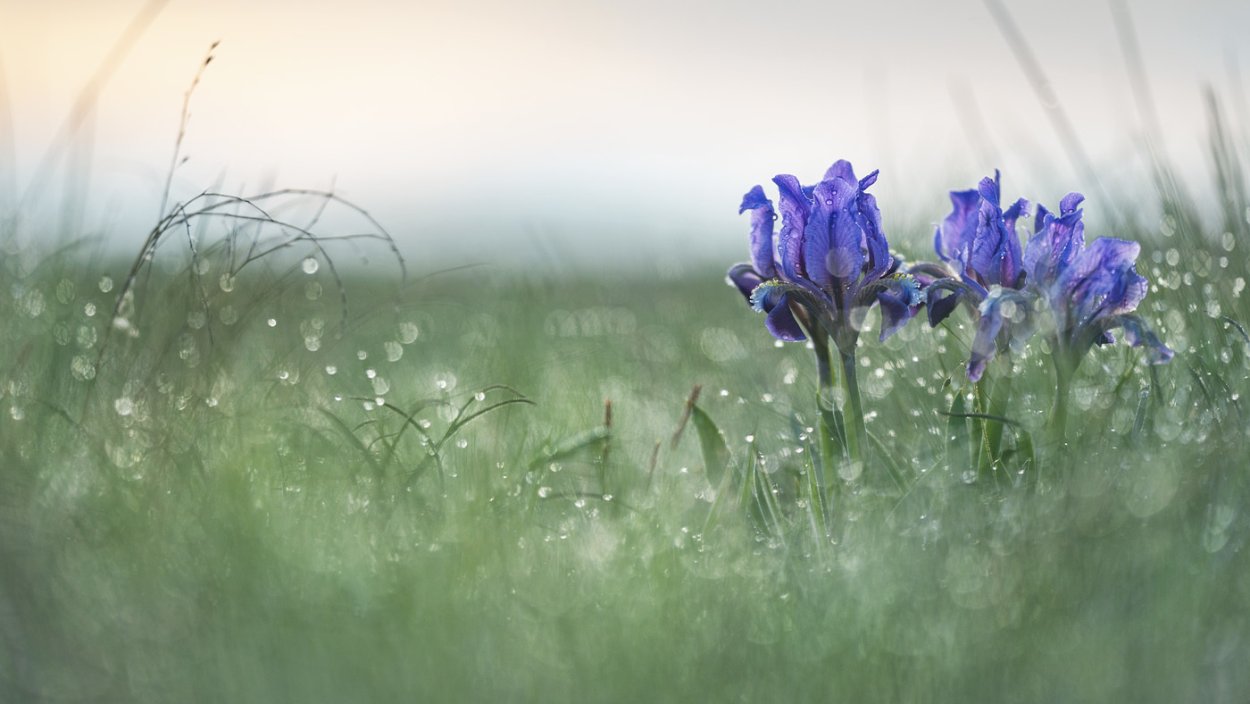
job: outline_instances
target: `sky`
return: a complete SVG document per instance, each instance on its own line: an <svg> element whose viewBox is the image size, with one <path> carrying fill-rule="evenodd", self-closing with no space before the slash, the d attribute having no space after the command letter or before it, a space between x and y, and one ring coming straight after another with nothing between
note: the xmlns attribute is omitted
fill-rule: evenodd
<svg viewBox="0 0 1250 704"><path fill-rule="evenodd" d="M747 223L735 212L743 191L784 171L812 182L838 157L883 173L875 189L894 239L921 243L949 207L945 193L1002 168L1005 194L1054 203L1068 190L1094 191L1088 172L1075 167L985 1L812 2L535 0L298 2L294 0L0 0L0 206L21 200L31 212L64 213L55 193L77 193L85 228L106 232L117 247L138 246L157 213L186 91L212 41L221 42L191 99L191 117L174 183L174 199L186 198L221 181L226 189L245 193L270 186L332 188L370 210L388 227L420 268L474 261L531 265L743 257ZM1145 178L1140 141L1144 130L1110 3L1055 0L1006 3L1107 191L1132 192ZM1127 0L1166 151L1196 182L1206 183L1204 87L1213 85L1244 129L1250 3L1243 0ZM136 18L160 6L115 65L105 59ZM75 102L103 65L111 70L73 123ZM1086 208L1097 224L1098 204Z"/></svg>

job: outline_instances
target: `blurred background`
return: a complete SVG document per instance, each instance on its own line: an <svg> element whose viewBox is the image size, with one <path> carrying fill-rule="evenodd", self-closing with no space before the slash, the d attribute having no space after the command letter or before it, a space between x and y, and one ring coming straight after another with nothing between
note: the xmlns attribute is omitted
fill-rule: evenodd
<svg viewBox="0 0 1250 704"><path fill-rule="evenodd" d="M945 194L1002 167L1005 193L1053 203L1067 190L1131 195L1151 178L1142 139L1157 124L1160 144L1200 198L1208 186L1204 87L1214 87L1238 125L1245 125L1250 4L1240 0L1098 2L1071 0L1011 3L997 15L983 0L861 3L633 2L532 1L307 3L283 0L52 0L36 3L0 0L0 211L24 203L27 235L106 232L112 245L133 252L155 219L178 128L182 98L211 42L222 42L196 93L173 196L182 199L217 184L234 193L281 187L332 188L374 212L421 268L477 261L519 266L742 259L747 226L735 212L742 192L782 171L811 182L838 156L883 173L875 189L895 242L920 248L948 207ZM1045 75L1031 78L1014 52L1027 51ZM1131 55L1135 43L1142 73L1135 93ZM1096 227L1100 204L1086 208ZM67 214L61 203L85 203Z"/></svg>

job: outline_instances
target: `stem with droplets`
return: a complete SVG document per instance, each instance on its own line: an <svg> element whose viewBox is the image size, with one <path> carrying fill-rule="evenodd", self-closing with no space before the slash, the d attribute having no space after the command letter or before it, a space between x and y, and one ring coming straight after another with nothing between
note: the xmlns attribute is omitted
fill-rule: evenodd
<svg viewBox="0 0 1250 704"><path fill-rule="evenodd" d="M1076 369L1076 365L1070 363L1066 360L1062 350L1057 350L1054 357L1056 373L1056 391L1053 404L1048 422L1048 433L1051 443L1058 448L1062 448L1065 442L1067 418L1067 414L1071 392L1071 381Z"/></svg>
<svg viewBox="0 0 1250 704"><path fill-rule="evenodd" d="M844 391L845 389L844 417L846 424L846 445L849 458L852 463L862 462L862 450L866 445L866 432L861 399L857 378L856 359L853 345L850 350L838 349L842 364Z"/></svg>
<svg viewBox="0 0 1250 704"><path fill-rule="evenodd" d="M834 486L835 468L842 458L842 427L837 417L834 402L834 373L831 363L828 339L818 327L809 330L809 338L812 342L816 358L818 380L817 397L820 431L820 446L826 486Z"/></svg>

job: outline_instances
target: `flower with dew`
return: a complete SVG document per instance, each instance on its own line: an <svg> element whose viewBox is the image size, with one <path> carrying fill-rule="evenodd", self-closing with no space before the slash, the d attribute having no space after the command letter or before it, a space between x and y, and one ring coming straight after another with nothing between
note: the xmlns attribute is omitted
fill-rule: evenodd
<svg viewBox="0 0 1250 704"><path fill-rule="evenodd" d="M1026 340L1030 332L1025 314L1029 309L1021 291L1026 279L1020 243L1015 231L1016 222L1028 207L1027 201L1021 198L1004 210L1000 205L1001 175L996 170L994 178L985 177L975 189L951 192L952 211L935 231L934 244L937 254L955 273L943 273L943 267L930 264L916 265L915 269L936 279L924 287L930 326L939 325L962 302L976 310L979 323L968 368L969 378L974 382L980 379L988 362L996 352L1012 343Z"/></svg>
<svg viewBox="0 0 1250 704"><path fill-rule="evenodd" d="M1051 340L1058 387L1052 420L1062 432L1071 377L1093 345L1112 344L1115 340L1114 331L1119 329L1130 346L1144 348L1151 364L1168 363L1174 354L1135 311L1149 289L1147 280L1137 272L1135 264L1141 245L1131 241L1101 237L1086 246L1080 204L1084 198L1080 193L1070 193L1062 199L1058 216L1039 206L1036 216L1035 231L1026 248L1024 262L1031 291L1045 303L1054 324Z"/></svg>
<svg viewBox="0 0 1250 704"><path fill-rule="evenodd" d="M1150 363L1167 363L1174 354L1134 311L1147 293L1147 280L1136 271L1135 263L1141 247L1135 242L1103 237L1085 244L1081 193L1070 193L1062 199L1058 215L1037 205L1033 234L1021 252L1014 225L1027 204L1020 200L1004 211L999 206L999 177L983 180L977 190L951 192L954 208L935 234L935 250L957 273L930 282L925 291L931 325L939 324L962 300L975 306L978 320L968 368L969 379L979 381L990 359L1011 344L1021 344L1034 332L1036 311L1047 311L1053 324L1050 339L1058 386L1052 421L1062 431L1071 376L1093 346L1113 343L1118 328L1132 347L1145 347ZM927 275L934 276L934 265L922 266Z"/></svg>
<svg viewBox="0 0 1250 704"><path fill-rule="evenodd" d="M875 198L865 190L877 180L878 171L856 180L852 165L843 159L831 166L820 183L803 187L795 176L781 174L773 179L779 190L782 218L780 232L774 237L776 210L761 186L755 186L744 196L739 213L750 211L752 262L735 265L728 271L729 279L757 310L767 313L766 326L777 339L798 342L821 333L832 338L840 351L854 351L864 314L873 303L881 304L883 321L879 339L887 339L914 315L920 302L919 290L913 278L897 272L899 262L889 252Z"/></svg>
<svg viewBox="0 0 1250 704"><path fill-rule="evenodd" d="M883 312L880 336L882 341L902 327L916 313L922 300L914 277L898 272L899 262L890 254L876 200L867 190L878 178L877 170L858 180L850 163L842 159L829 168L819 183L804 187L794 175L777 175L773 180L778 187L781 216L780 231L775 233L776 209L760 185L745 194L739 213L751 212L751 262L736 265L727 272L730 280L756 309L766 314L766 327L778 340L795 341L810 339L816 352L823 399L833 385L829 340L841 356L847 413L852 427L845 440L854 460L865 436L853 358L865 313L875 302Z"/></svg>

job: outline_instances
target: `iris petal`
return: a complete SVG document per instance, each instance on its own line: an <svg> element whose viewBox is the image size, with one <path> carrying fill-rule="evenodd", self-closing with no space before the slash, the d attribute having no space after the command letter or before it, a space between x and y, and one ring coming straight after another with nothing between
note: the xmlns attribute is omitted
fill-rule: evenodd
<svg viewBox="0 0 1250 704"><path fill-rule="evenodd" d="M855 176L853 167L849 161L845 160L839 160L829 167L821 181L828 181L840 179L858 184L858 180ZM875 171L873 177L875 181Z"/></svg>
<svg viewBox="0 0 1250 704"><path fill-rule="evenodd" d="M1085 199L1083 195L1077 192L1071 192L1061 200L1060 209L1061 214L1068 214L1074 212Z"/></svg>
<svg viewBox="0 0 1250 704"><path fill-rule="evenodd" d="M786 290L786 285L775 281L765 282L753 290L750 301L756 310L767 314L765 322L767 329L778 339L785 341L800 341L806 339L802 329L791 310L790 302L791 296Z"/></svg>
<svg viewBox="0 0 1250 704"><path fill-rule="evenodd" d="M1079 193L1073 193L1064 198L1061 216L1056 217L1042 206L1038 205L1035 216L1035 235L1028 240L1023 257L1024 270L1035 285L1043 287L1053 285L1060 272L1069 268L1084 249L1084 226L1081 221L1082 213L1076 206L1084 199Z"/></svg>
<svg viewBox="0 0 1250 704"><path fill-rule="evenodd" d="M882 323L879 340L883 341L903 327L916 313L922 300L918 287L914 279L907 275L899 275L885 281L885 287L876 294L877 302L881 310Z"/></svg>
<svg viewBox="0 0 1250 704"><path fill-rule="evenodd" d="M954 280L949 279L937 282L925 288L925 300L928 320L931 327L935 327L952 314L959 304L968 294L962 292Z"/></svg>
<svg viewBox="0 0 1250 704"><path fill-rule="evenodd" d="M1124 315L1119 318L1117 323L1124 331L1126 341L1132 346L1146 348L1149 361L1153 364L1161 364L1169 362L1174 357L1174 351L1165 345L1140 317L1135 315Z"/></svg>
<svg viewBox="0 0 1250 704"><path fill-rule="evenodd" d="M978 215L978 223L968 259L969 268L984 286L997 285L1016 287L1021 269L1021 256L1019 243L1013 226L1024 201L1017 202L1012 207L1010 219L1001 209L997 201L987 198L986 194L997 196L997 184L985 179L980 190L982 198Z"/></svg>
<svg viewBox="0 0 1250 704"><path fill-rule="evenodd" d="M976 230L980 199L980 194L974 189L964 191L951 191L950 198L953 207L952 211L945 219L935 233L935 249L940 257L944 260L950 261L961 258L961 253L970 249Z"/></svg>
<svg viewBox="0 0 1250 704"><path fill-rule="evenodd" d="M775 306L768 314L765 321L766 327L775 338L785 341L801 341L806 340L806 336L789 308L787 298L783 297L783 302L788 304Z"/></svg>
<svg viewBox="0 0 1250 704"><path fill-rule="evenodd" d="M744 197L739 209L739 214L751 210L751 244L752 260L756 270L765 278L772 278L776 273L774 251L774 225L776 217L773 203L765 195L761 186L755 185Z"/></svg>
<svg viewBox="0 0 1250 704"><path fill-rule="evenodd" d="M971 381L975 382L980 380L989 361L994 357L997 350L997 337L1005 322L1001 313L1001 307L988 298L981 308L981 314L971 349L971 353L968 366L968 376Z"/></svg>
<svg viewBox="0 0 1250 704"><path fill-rule="evenodd" d="M864 277L865 281L878 280L893 271L897 263L889 252L889 247L883 233L880 213L875 197L870 194L861 193L858 202L858 223L862 231L862 247L868 257L867 263L868 269ZM861 180L861 189L865 186Z"/></svg>
<svg viewBox="0 0 1250 704"><path fill-rule="evenodd" d="M817 185L813 193L811 214L803 235L803 263L807 277L821 288L829 288L834 275L830 271L830 252L832 245L832 230L836 223L837 210L835 200L835 180L826 180Z"/></svg>
<svg viewBox="0 0 1250 704"><path fill-rule="evenodd" d="M778 253L783 275L790 280L796 280L804 276L802 261L803 238L811 212L811 199L795 176L789 175L778 175L773 180L779 190L779 203L782 216L782 227L778 237Z"/></svg>
<svg viewBox="0 0 1250 704"><path fill-rule="evenodd" d="M733 266L728 272L728 277L732 285L737 288L750 303L752 299L752 295L755 290L764 280L760 275L750 264L743 263Z"/></svg>

